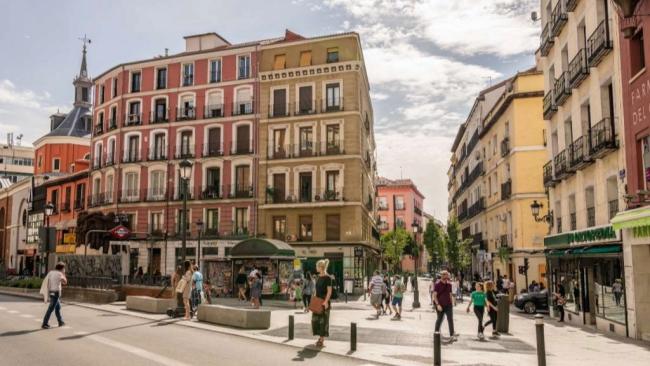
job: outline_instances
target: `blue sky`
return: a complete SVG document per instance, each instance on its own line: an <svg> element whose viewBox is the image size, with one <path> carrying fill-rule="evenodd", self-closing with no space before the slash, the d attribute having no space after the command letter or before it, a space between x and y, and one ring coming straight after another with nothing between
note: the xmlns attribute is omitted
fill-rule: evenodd
<svg viewBox="0 0 650 366"><path fill-rule="evenodd" d="M2 140L8 131L24 135L23 142L30 143L47 131L50 113L70 110L73 93L71 82L79 70L81 43L78 39L86 33L92 40L88 55L89 73L96 75L116 64L163 54L166 47L173 53L183 51L185 35L215 31L233 43L281 36L286 28L306 36L311 36L353 30L361 34L373 98L379 174L391 178L410 177L425 195L425 210L444 220L447 215L446 173L449 163L449 151L458 127L464 120L478 91L493 82L534 65L533 53L538 44L538 25L529 21L529 13L538 7L538 0L252 0L243 1L215 0L171 1L164 0L60 1L0 0L0 49L4 50L0 62L0 132Z"/></svg>

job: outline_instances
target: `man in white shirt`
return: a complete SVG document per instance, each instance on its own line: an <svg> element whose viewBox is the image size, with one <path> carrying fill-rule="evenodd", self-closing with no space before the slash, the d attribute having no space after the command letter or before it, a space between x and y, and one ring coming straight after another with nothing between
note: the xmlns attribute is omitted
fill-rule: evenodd
<svg viewBox="0 0 650 366"><path fill-rule="evenodd" d="M381 312L382 296L385 291L385 284L383 279L378 270L377 269L371 279L369 288L371 305L376 309L376 313L375 317L378 319Z"/></svg>
<svg viewBox="0 0 650 366"><path fill-rule="evenodd" d="M67 279L65 275L65 263L59 262L55 267L55 269L49 272L44 281L43 285L47 287L47 294L49 297L49 305L43 320L42 325L42 329L49 329L49 320L52 313L54 311L60 328L65 325L60 311L61 307L60 302L60 298L62 289L62 285L67 285ZM45 291L42 287L41 292Z"/></svg>

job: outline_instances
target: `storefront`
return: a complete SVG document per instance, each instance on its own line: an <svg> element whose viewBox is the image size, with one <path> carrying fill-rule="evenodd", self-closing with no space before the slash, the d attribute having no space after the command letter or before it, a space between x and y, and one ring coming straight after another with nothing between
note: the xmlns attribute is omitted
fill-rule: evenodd
<svg viewBox="0 0 650 366"><path fill-rule="evenodd" d="M556 291L556 287L559 283L564 287L566 300L565 309L565 321L569 323L590 325L607 332L614 332L623 336L627 335L626 297L626 283L624 273L622 246L620 231L615 230L611 225L545 237L545 243L550 293ZM550 314L557 316L553 308Z"/></svg>
<svg viewBox="0 0 650 366"><path fill-rule="evenodd" d="M650 207L639 208L622 212L612 219L613 228L622 230L623 240L623 255L625 259L625 274L627 309L627 315L629 326L629 337L650 341L650 284Z"/></svg>

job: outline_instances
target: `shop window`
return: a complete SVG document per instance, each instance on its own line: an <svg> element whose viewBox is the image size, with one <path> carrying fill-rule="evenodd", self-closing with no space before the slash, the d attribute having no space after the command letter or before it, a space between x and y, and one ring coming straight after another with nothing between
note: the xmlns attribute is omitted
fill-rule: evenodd
<svg viewBox="0 0 650 366"><path fill-rule="evenodd" d="M640 175L639 175L642 182L644 182L640 186L647 190L650 186L648 183L650 180L650 136L646 136L641 139L642 149L642 171Z"/></svg>
<svg viewBox="0 0 650 366"><path fill-rule="evenodd" d="M641 29L630 39L629 44L629 55L631 75L633 76L635 75L645 68L645 59L643 30Z"/></svg>
<svg viewBox="0 0 650 366"><path fill-rule="evenodd" d="M623 281L624 275L620 259L616 258L610 258L606 259L600 259L596 267L594 283L596 314L601 317L624 324L626 308L624 292L625 290Z"/></svg>

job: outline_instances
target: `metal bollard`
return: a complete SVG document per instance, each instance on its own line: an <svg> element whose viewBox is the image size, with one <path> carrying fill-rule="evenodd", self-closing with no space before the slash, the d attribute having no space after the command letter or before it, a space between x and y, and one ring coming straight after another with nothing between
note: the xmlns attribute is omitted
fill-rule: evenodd
<svg viewBox="0 0 650 366"><path fill-rule="evenodd" d="M351 352L353 352L357 350L357 324L353 322L351 325L350 329L351 333L350 338L350 348Z"/></svg>
<svg viewBox="0 0 650 366"><path fill-rule="evenodd" d="M546 366L546 357L545 346L544 331L544 327L543 316L540 314L536 314L535 317L536 334L537 344L537 350L538 366Z"/></svg>
<svg viewBox="0 0 650 366"><path fill-rule="evenodd" d="M434 342L433 346L434 352L433 362L434 366L441 366L441 337L440 332L436 331L434 334Z"/></svg>
<svg viewBox="0 0 650 366"><path fill-rule="evenodd" d="M289 340L293 340L294 338L294 317L293 315L289 315L289 319L288 334L288 338Z"/></svg>

